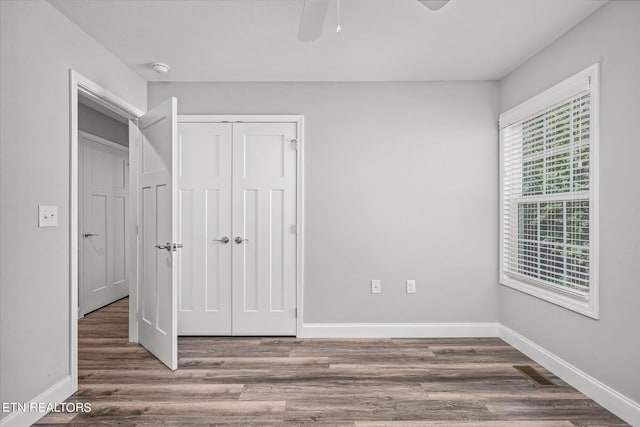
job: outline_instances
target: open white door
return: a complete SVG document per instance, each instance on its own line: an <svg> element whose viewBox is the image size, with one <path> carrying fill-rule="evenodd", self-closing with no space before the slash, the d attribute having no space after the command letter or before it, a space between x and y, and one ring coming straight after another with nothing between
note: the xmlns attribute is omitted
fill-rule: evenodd
<svg viewBox="0 0 640 427"><path fill-rule="evenodd" d="M171 98L142 116L139 122L141 134L138 189L139 213L139 275L138 308L139 342L172 370L177 369L177 270L174 266L176 259L176 252L181 246L176 240L178 230L177 199L177 98Z"/></svg>

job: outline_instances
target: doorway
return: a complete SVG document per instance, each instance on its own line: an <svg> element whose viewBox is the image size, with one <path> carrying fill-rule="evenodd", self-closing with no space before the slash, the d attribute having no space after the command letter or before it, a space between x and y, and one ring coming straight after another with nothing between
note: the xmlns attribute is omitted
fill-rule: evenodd
<svg viewBox="0 0 640 427"><path fill-rule="evenodd" d="M83 96L79 96L78 115L79 142L78 147L78 170L79 274L79 317L129 295L129 278L126 270L131 228L128 223L129 213L129 133L127 120L93 103Z"/></svg>
<svg viewBox="0 0 640 427"><path fill-rule="evenodd" d="M80 161L82 133L79 127L79 101L97 111L123 123L126 127L128 143L137 138L136 125L138 118L143 115L142 111L73 70L70 70L70 203L69 210L70 234L69 238L70 254L69 274L70 278L70 305L69 328L70 332L69 349L69 361L73 387L74 391L78 389L78 321L79 309L80 231L79 201L80 197ZM125 260L124 275L131 279L128 284L129 302L131 307L137 307L136 279L137 275L135 250L136 238L135 233L130 232L123 243L129 249ZM129 340L137 343L137 318L129 315ZM135 174L131 174L128 192L129 203L135 206L136 194L132 190L135 183ZM126 156L129 165L135 167L137 159L135 150L130 150ZM129 209L124 224L135 224L134 209ZM130 308L129 312L136 312Z"/></svg>
<svg viewBox="0 0 640 427"><path fill-rule="evenodd" d="M172 370L177 369L177 329L176 296L177 280L173 266L177 244L173 243L177 228L173 209L175 205L173 154L177 145L177 100L173 97L161 105L146 112L137 109L95 83L70 69L70 282L70 347L69 358L73 389L77 391L78 371L78 315L79 217L78 213L79 153L78 101L80 97L86 98L110 113L127 121L131 148L129 152L129 215L125 222L133 232L129 233L127 245L130 249L125 269L125 277L129 277L129 341L138 342ZM149 180L156 181L158 191L148 191ZM147 196L152 194L154 198L142 197L140 206L138 193Z"/></svg>
<svg viewBox="0 0 640 427"><path fill-rule="evenodd" d="M127 223L129 206L128 201L128 189L129 173L128 148L117 143L80 131L79 158L79 295L79 310L81 316L129 295L129 279L126 274L126 269L130 228Z"/></svg>

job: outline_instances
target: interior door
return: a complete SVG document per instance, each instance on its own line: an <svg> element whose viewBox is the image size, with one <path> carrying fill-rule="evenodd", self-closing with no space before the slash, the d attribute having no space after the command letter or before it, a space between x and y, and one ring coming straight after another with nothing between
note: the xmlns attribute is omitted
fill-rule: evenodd
<svg viewBox="0 0 640 427"><path fill-rule="evenodd" d="M233 250L232 331L234 335L296 335L296 227L297 125L293 123L235 123L233 127L233 209L232 213L233 231Z"/></svg>
<svg viewBox="0 0 640 427"><path fill-rule="evenodd" d="M179 123L178 175L180 228L178 237L184 247L178 255L179 280L178 335L231 335L231 147L232 123Z"/></svg>
<svg viewBox="0 0 640 427"><path fill-rule="evenodd" d="M127 253L126 221L128 208L128 148L88 134L82 133L80 137L81 162L80 199L80 278L80 314L83 315L129 295L129 285L125 270Z"/></svg>
<svg viewBox="0 0 640 427"><path fill-rule="evenodd" d="M138 202L140 207L139 212L139 304L139 342L172 370L177 369L177 270L174 266L180 245L177 241L178 226L177 221L177 169L176 165L177 143L177 98L171 98L145 114L138 123L141 132L139 176L138 182L139 194Z"/></svg>

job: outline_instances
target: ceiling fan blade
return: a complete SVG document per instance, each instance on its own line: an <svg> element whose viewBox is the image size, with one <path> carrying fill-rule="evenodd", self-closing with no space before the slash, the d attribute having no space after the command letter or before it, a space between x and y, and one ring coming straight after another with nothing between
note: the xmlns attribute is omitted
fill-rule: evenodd
<svg viewBox="0 0 640 427"><path fill-rule="evenodd" d="M305 42L313 41L317 40L320 36L328 7L329 0L305 0L298 35L298 40Z"/></svg>
<svg viewBox="0 0 640 427"><path fill-rule="evenodd" d="M449 0L418 0L418 1L429 9L433 11L437 11L443 7L447 4Z"/></svg>

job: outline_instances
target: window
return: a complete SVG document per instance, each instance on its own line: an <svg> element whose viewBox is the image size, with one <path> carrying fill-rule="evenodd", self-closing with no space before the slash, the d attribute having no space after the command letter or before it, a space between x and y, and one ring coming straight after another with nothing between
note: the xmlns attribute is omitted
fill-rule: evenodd
<svg viewBox="0 0 640 427"><path fill-rule="evenodd" d="M501 266L500 283L594 318L598 318L597 247L597 198L598 68L596 64L505 113L500 116L501 162Z"/></svg>

